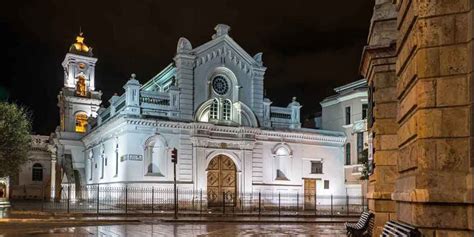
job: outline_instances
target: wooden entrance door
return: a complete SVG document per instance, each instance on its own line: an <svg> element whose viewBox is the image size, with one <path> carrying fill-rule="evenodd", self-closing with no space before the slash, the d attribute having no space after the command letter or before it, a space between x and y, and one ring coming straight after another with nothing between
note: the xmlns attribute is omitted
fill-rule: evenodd
<svg viewBox="0 0 474 237"><path fill-rule="evenodd" d="M316 179L304 179L304 206L305 210L310 210L315 208L315 204L316 186Z"/></svg>
<svg viewBox="0 0 474 237"><path fill-rule="evenodd" d="M222 207L223 203L223 193L225 193L225 202L226 206L235 206L236 202L236 167L233 161L228 157L224 155L218 155L211 160L208 167L207 172L207 184L208 206L211 207Z"/></svg>

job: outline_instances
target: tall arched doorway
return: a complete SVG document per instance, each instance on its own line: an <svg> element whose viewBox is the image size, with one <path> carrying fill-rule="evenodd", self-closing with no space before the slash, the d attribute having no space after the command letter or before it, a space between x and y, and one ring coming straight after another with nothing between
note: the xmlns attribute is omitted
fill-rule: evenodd
<svg viewBox="0 0 474 237"><path fill-rule="evenodd" d="M218 155L211 160L208 166L207 171L207 185L208 207L222 207L223 203L223 195L225 192L225 200L226 206L235 206L236 202L237 185L236 178L236 167L232 159L227 156L223 155Z"/></svg>

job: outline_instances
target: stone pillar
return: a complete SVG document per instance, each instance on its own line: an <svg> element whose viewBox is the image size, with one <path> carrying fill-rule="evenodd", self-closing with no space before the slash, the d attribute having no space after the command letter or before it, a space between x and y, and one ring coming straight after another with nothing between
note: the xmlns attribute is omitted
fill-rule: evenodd
<svg viewBox="0 0 474 237"><path fill-rule="evenodd" d="M396 189L391 198L397 202L398 220L411 224L420 228L424 236L473 236L472 212L473 202L472 196L473 138L474 134L473 115L473 90L472 75L473 51L472 47L473 31L473 2L468 0L407 1L409 0L399 0L395 3L398 10L398 21L399 35L397 43L397 53L396 71L398 79L396 96L399 100L397 119L399 123L398 138L399 155L398 160L399 177L396 183Z"/></svg>
<svg viewBox="0 0 474 237"><path fill-rule="evenodd" d="M271 117L270 112L272 101L270 99L266 98L264 98L263 105L263 123L263 127L267 127L270 128L271 126Z"/></svg>
<svg viewBox="0 0 474 237"><path fill-rule="evenodd" d="M53 151L51 151L51 174L50 181L51 179L50 192L50 200L55 200L56 186L56 173L57 159L55 149L53 153Z"/></svg>
<svg viewBox="0 0 474 237"><path fill-rule="evenodd" d="M140 113L140 88L141 86L138 80L136 80L136 74L132 73L131 77L123 87L125 91L125 106L124 113L128 114L139 115Z"/></svg>
<svg viewBox="0 0 474 237"><path fill-rule="evenodd" d="M259 124L262 124L264 120L263 117L264 107L263 109L264 89L264 77L266 69L263 65L262 63L259 67L254 67L253 71L252 86L253 93L252 94L252 109L254 112L256 116L259 121Z"/></svg>
<svg viewBox="0 0 474 237"><path fill-rule="evenodd" d="M193 121L194 103L194 61L195 57L192 53L192 46L188 39L182 37L179 39L177 47L177 53L174 59L176 67L176 85L179 89L179 106L180 116L182 120Z"/></svg>
<svg viewBox="0 0 474 237"><path fill-rule="evenodd" d="M395 73L396 51L395 44L397 35L395 6L391 0L377 0L375 5L368 38L368 45L364 48L361 65L361 72L367 80L370 90L370 105L368 129L370 138L373 142L373 149L369 153L375 165L373 172L369 179L367 196L370 210L375 213L375 221L374 236L379 236L386 221L396 219L396 210L395 202L391 199L391 195L395 187L395 182L397 175L397 168L396 163L398 152L397 132L398 128L397 121L396 75Z"/></svg>

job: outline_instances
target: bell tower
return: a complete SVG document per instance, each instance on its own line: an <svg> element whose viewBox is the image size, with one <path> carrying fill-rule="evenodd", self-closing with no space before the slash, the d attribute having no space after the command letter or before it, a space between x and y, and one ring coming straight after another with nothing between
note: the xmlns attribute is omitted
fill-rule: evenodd
<svg viewBox="0 0 474 237"><path fill-rule="evenodd" d="M83 33L81 33L76 37L76 41L71 46L62 63L64 71L64 85L58 96L58 106L60 109L60 130L64 132L68 132L85 133L88 128L88 119L91 117L96 117L101 101L102 92L95 90L95 65L98 59L93 57L92 48L86 45Z"/></svg>

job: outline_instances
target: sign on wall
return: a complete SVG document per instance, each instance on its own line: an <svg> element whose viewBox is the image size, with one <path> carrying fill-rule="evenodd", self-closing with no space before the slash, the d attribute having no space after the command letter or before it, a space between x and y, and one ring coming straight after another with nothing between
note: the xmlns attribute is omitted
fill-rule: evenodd
<svg viewBox="0 0 474 237"><path fill-rule="evenodd" d="M132 154L126 154L122 156L121 155L121 160L122 162L127 160L134 161L141 161L143 160L143 156L142 155Z"/></svg>

